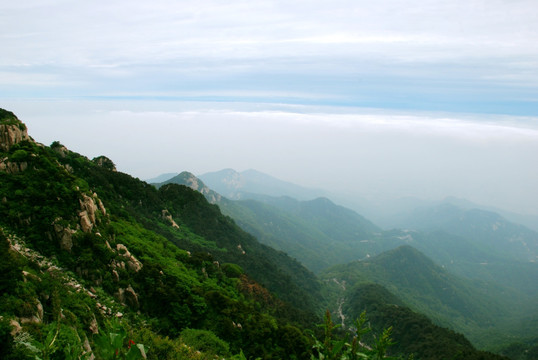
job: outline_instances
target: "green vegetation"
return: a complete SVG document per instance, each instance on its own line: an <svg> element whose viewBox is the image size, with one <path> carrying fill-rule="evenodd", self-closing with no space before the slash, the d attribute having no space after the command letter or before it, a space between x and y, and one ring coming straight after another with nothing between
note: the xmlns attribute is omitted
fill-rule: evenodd
<svg viewBox="0 0 538 360"><path fill-rule="evenodd" d="M383 330L379 336L372 336L373 341L368 344L365 343L364 335L369 334L372 329L367 325L366 312L361 313L355 322L355 330L351 340L341 337L335 337L335 331L338 327L338 325L333 324L329 310L325 313L324 332L323 342L315 338L315 343L316 355L312 355L312 359L327 360L333 360L344 359L348 360L363 359L379 360L384 359L390 360L392 359L396 360L398 358L386 355L389 347L395 344L391 339L392 328L390 327Z"/></svg>
<svg viewBox="0 0 538 360"><path fill-rule="evenodd" d="M77 358L92 353L99 358L132 358L147 350L147 358L210 359L242 353L246 356L278 359L288 357L307 358L313 341L304 332L320 319L314 313L319 306L319 284L313 274L285 254L260 244L196 192L183 186L169 185L159 190L126 174L114 171L112 162L104 158L90 160L66 149L57 141L50 147L39 146L32 141L21 141L1 156L12 162L27 162L24 170L0 172L0 199L1 257L0 336L5 340L1 358ZM113 318L122 318L121 324L110 325Z"/></svg>
<svg viewBox="0 0 538 360"><path fill-rule="evenodd" d="M98 359L256 359L354 359L370 359L407 354L413 343L390 346L402 330L396 321L391 334L387 329L400 315L372 307L372 326L382 317L384 326L374 328L377 338L372 337L361 309L363 303L359 295L343 304L343 309L358 319L354 338L326 317L324 331L316 327L327 304L340 295L339 290L321 283L315 275L285 253L262 244L197 192L179 184L167 184L159 189L116 170L112 161L102 156L92 160L68 150L57 141L47 148L29 139L13 145L0 156L6 163L0 174L0 346L0 359L84 359L94 356ZM375 230L366 223L353 228L356 215L319 201L288 204L280 218L301 218L305 225L316 223L315 232L338 235L345 247L355 242L348 229L361 233L361 239ZM428 284L419 288L424 297L419 301L410 296L401 299L414 305L438 305L458 320L462 306L479 321L483 324L489 319L465 297L466 287L452 286L453 294L441 303L429 300L444 293L438 286L447 286L447 276L424 262L415 264L415 271L436 277L437 285L418 277L407 282L398 279L408 290L420 284ZM369 263L371 271L349 267L346 277L349 284L360 286L367 276L375 280L395 276L399 270L389 270L402 264L389 254ZM0 111L1 124L23 126L11 112ZM454 334L437 333L441 340ZM336 269L330 276L342 278ZM467 346L463 337L454 336ZM521 347L508 349L514 353ZM403 287L398 296L407 292Z"/></svg>
<svg viewBox="0 0 538 360"><path fill-rule="evenodd" d="M455 213L464 219L463 224L455 222L458 217L448 212L425 214L431 218L438 217L437 223L449 222L454 227L472 228L473 221L478 221L479 230L468 231L466 237L448 233L449 226L445 226L446 230L426 232L403 230L382 231L355 213L322 198L311 201L298 201L288 197L277 198L256 194L243 194L248 200L234 201L219 197L191 174L182 173L164 183L196 184L196 188L212 201L216 201L224 213L232 217L241 228L253 234L264 243L288 253L297 258L310 269L317 272L332 265L364 258L363 267L359 272L360 264L340 265L335 272L338 279L361 274L359 281L375 281L389 287L417 311L425 313L438 324L454 328L470 337L475 345L494 349L499 343L508 344L515 338L537 333L536 323L527 319L535 313L538 270L537 263L516 261L498 254L484 242L486 237L495 238L499 245L509 246L510 241L502 241L513 229L534 244L530 233L504 223L496 216L489 214L479 217L472 211L468 216L474 220L465 220L465 211ZM403 262L410 254L388 252L370 262L367 258L408 243L442 265L442 269L422 256ZM338 300L327 283L322 292L328 306ZM452 276L448 271L461 277ZM503 228L495 230L497 225ZM332 277L321 275L327 279Z"/></svg>
<svg viewBox="0 0 538 360"><path fill-rule="evenodd" d="M200 191L204 193L208 200L216 200L223 213L233 218L242 229L252 234L263 243L287 253L296 258L310 270L318 272L332 265L346 262L365 257L369 253L378 253L391 247L393 240L389 244L380 239L376 241L370 241L380 229L372 223L353 211L336 205L326 198L320 198L309 201L300 201L287 197L274 197L250 194L253 199L234 201L223 198L205 186L201 180L196 179ZM189 185L195 175L182 173L156 186L162 187L172 183Z"/></svg>
<svg viewBox="0 0 538 360"><path fill-rule="evenodd" d="M391 334L393 341L391 349L397 353L405 352L411 355L416 359L437 359L441 358L460 359L503 359L503 357L490 353L477 351L464 336L448 329L440 327L434 324L426 317L413 311L403 304L403 302L383 287L375 284L364 284L355 288L349 297L346 312L351 316L365 312L368 314L371 326L377 331L390 326L392 330Z"/></svg>
<svg viewBox="0 0 538 360"><path fill-rule="evenodd" d="M0 124L5 125L16 125L22 130L26 130L26 125L19 120L15 115L14 113L0 108Z"/></svg>
<svg viewBox="0 0 538 360"><path fill-rule="evenodd" d="M136 344L133 339L128 339L127 332L118 320L106 323L107 327L100 334L95 337L95 343L96 355L101 358L106 360L121 359L129 360L144 359L148 358L146 354L147 350L143 344Z"/></svg>
<svg viewBox="0 0 538 360"><path fill-rule="evenodd" d="M497 332L504 325L506 320L514 316L516 310L511 304L492 296L493 292L487 284L480 282L474 282L454 276L435 264L421 253L410 246L403 246L366 260L351 263L334 267L323 274L323 278L328 279L336 278L347 283L350 289L366 283L376 283L383 286L399 298L414 311L424 314L430 318L438 325L451 328L463 333L475 343L481 346L490 346L494 345L493 341L510 341L510 334Z"/></svg>

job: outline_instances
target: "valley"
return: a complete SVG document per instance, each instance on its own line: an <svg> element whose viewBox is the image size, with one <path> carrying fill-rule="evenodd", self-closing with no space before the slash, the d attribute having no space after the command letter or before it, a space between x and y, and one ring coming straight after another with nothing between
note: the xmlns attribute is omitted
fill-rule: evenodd
<svg viewBox="0 0 538 360"><path fill-rule="evenodd" d="M326 198L300 201L288 196L273 197L262 185L255 190L252 183L249 192L242 192L239 185L249 181L240 174L227 169L220 181L213 174L207 178L223 191L228 191L235 200L210 196L208 200L218 204L224 213L231 217L245 230L255 235L260 241L290 254L323 279L324 285L332 281L355 285L376 282L399 296L415 311L425 314L437 324L464 334L476 345L482 348L499 350L499 344L509 344L513 338L533 338L526 336L538 330L529 319L537 315L538 267L535 261L536 251L531 248L538 243L537 233L521 225L512 223L495 213L478 209L466 210L449 203L438 205L431 209L418 209L401 222L401 229L383 230L351 210L337 205ZM389 256L393 249L420 250L410 264L429 264L412 269L397 269L396 273L406 278L387 278L389 269L407 258L401 253ZM351 315L342 310L346 298L342 295L330 298L333 313L340 319L357 317L357 313ZM194 189L207 194L209 188L202 180L203 174ZM382 265L374 265L373 261L388 256ZM429 271L433 277L427 283L421 283ZM234 184L233 191L218 184ZM266 177L265 185L278 180ZM278 183L270 188L283 187L287 184ZM332 287L331 291L340 293L338 287ZM519 329L515 324L527 324ZM362 266L362 271L352 268ZM445 301L454 301L451 306Z"/></svg>
<svg viewBox="0 0 538 360"><path fill-rule="evenodd" d="M68 149L57 141L48 146L33 141L24 123L8 110L0 110L0 231L2 266L0 305L1 357L8 359L48 358L52 359L105 358L108 346L127 357L155 359L212 359L217 358L308 359L322 354L315 342L324 336L319 325L327 308L341 327L335 334L345 341L365 310L373 332L363 339L365 352L375 351L376 337L390 327L395 344L387 351L393 357L422 359L533 359L538 349L538 233L488 210L462 208L450 203L410 211L394 229L383 229L357 212L333 202L328 192L303 188L252 170L240 173L230 169L199 176L186 172L155 177L159 182L152 185L117 170L112 160L102 156L91 159ZM120 342L113 345L108 334L124 334Z"/></svg>

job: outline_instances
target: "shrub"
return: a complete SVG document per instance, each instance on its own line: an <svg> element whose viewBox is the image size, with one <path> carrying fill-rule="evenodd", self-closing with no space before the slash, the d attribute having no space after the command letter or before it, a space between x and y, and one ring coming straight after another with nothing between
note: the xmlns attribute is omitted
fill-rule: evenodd
<svg viewBox="0 0 538 360"><path fill-rule="evenodd" d="M221 266L222 270L227 277L232 278L239 278L243 273L243 269L238 265L230 263L226 263Z"/></svg>
<svg viewBox="0 0 538 360"><path fill-rule="evenodd" d="M187 328L181 332L181 338L184 343L203 352L210 354L225 356L229 356L229 345L224 341L216 336L213 332L205 330L193 329Z"/></svg>

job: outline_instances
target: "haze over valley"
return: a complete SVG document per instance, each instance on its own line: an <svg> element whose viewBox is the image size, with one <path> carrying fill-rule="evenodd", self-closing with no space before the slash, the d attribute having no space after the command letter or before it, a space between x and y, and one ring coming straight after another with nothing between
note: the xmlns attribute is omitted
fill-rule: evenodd
<svg viewBox="0 0 538 360"><path fill-rule="evenodd" d="M0 359L339 359L399 359L538 360L538 62L537 1L365 1L195 0L117 1L32 0L0 3L2 57L0 61Z"/></svg>

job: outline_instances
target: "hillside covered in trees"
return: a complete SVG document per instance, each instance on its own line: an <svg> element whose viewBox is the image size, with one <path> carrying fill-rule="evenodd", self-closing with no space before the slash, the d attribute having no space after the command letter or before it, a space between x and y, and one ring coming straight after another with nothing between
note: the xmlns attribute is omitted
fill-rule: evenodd
<svg viewBox="0 0 538 360"><path fill-rule="evenodd" d="M300 263L283 252L259 243L255 237L240 229L232 219L222 214L218 206L208 202L202 194L182 185L167 184L158 188L116 170L113 161L102 156L91 160L66 148L59 141L47 146L37 143L29 136L25 125L11 112L0 109L0 354L1 359L110 359L114 358L181 359L250 358L274 359L371 358L382 356L388 347L390 356L406 358L413 353L416 359L433 359L446 356L461 358L494 358L477 350L461 335L436 329L431 335L440 342L457 343L457 351L439 350L433 354L422 350L424 326L408 326L386 308L386 301L374 306L364 301L372 292L371 288L359 289L347 306L354 317L360 318L362 309L372 313L371 324L377 337L366 337L359 346L347 330L334 328L325 316L325 328L318 326L335 295L325 281L321 281ZM390 336L382 330L391 326L397 344L390 347ZM381 299L389 297L382 288L375 288ZM404 304L397 302L407 318L411 316ZM429 324L427 318L420 317L419 323ZM396 338L406 332L408 339Z"/></svg>

